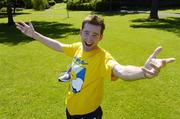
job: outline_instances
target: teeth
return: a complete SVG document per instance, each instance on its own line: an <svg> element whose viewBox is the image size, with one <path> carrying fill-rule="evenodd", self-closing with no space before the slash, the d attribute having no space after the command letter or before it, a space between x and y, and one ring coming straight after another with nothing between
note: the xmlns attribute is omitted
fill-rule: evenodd
<svg viewBox="0 0 180 119"><path fill-rule="evenodd" d="M91 43L86 43L89 45L91 45Z"/></svg>
<svg viewBox="0 0 180 119"><path fill-rule="evenodd" d="M92 43L86 42L84 42L88 45L92 45Z"/></svg>

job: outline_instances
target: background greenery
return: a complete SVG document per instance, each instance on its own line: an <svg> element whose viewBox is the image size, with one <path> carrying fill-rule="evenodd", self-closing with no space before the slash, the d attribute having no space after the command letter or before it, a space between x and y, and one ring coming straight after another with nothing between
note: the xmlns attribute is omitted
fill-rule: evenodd
<svg viewBox="0 0 180 119"><path fill-rule="evenodd" d="M128 9L133 10L131 9L138 10L142 9L145 10L150 9L152 5L152 0L68 0L67 4L67 8L71 10L87 10L104 11L113 11L117 10ZM159 9L175 8L180 6L180 1L178 0L156 0L154 1L159 1Z"/></svg>
<svg viewBox="0 0 180 119"><path fill-rule="evenodd" d="M179 61L180 55L180 18L170 18L154 21L149 21L145 19L149 14L130 14L108 13L94 13L104 17L106 25L106 29L104 34L104 38L100 44L100 46L109 51L119 63L126 65L127 64L142 66L148 57L156 47L161 46L165 49L157 57L175 57L177 61L169 65L161 71L159 76L151 80L143 80L131 82L120 80L113 82L105 80L105 93L102 105L104 113L103 115L104 119L180 119L180 72L179 74L180 65ZM30 118L39 119L65 119L65 106L64 102L68 84L57 82L57 78L60 72L65 70L71 62L71 58L50 49L36 41L29 38L20 33L15 27L6 25L7 19L6 17L1 17L0 22L0 118L5 119L32 119ZM14 18L15 22L23 21L27 22L31 20L36 30L41 33L64 43L71 43L79 41L79 29L81 26L81 22L84 18L84 17L93 12L87 11L70 11L70 18L67 18L65 7L63 4L57 4L51 8L45 11L35 11L31 9L20 11L18 13ZM175 10L170 12L176 12Z"/></svg>

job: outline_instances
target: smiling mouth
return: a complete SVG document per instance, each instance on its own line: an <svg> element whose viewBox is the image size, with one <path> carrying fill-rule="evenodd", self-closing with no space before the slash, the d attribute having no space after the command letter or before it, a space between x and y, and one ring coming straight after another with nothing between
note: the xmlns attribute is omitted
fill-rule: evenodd
<svg viewBox="0 0 180 119"><path fill-rule="evenodd" d="M94 44L90 43L84 42L86 46L88 46L89 47L93 45Z"/></svg>

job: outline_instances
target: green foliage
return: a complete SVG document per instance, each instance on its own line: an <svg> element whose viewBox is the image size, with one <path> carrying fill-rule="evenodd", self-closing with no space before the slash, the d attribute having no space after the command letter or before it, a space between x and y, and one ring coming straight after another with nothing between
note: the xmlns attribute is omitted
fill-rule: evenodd
<svg viewBox="0 0 180 119"><path fill-rule="evenodd" d="M48 4L51 6L53 6L57 3L53 0L48 0Z"/></svg>
<svg viewBox="0 0 180 119"><path fill-rule="evenodd" d="M32 0L23 0L24 4L25 4L25 8L29 9L32 8Z"/></svg>
<svg viewBox="0 0 180 119"><path fill-rule="evenodd" d="M48 2L47 0L32 0L33 8L36 10L45 10L43 9L47 8Z"/></svg>
<svg viewBox="0 0 180 119"><path fill-rule="evenodd" d="M0 12L7 12L7 7L2 7L0 10Z"/></svg>
<svg viewBox="0 0 180 119"><path fill-rule="evenodd" d="M97 11L100 11L109 10L110 6L105 2L100 1L96 2L95 7L96 12Z"/></svg>
<svg viewBox="0 0 180 119"><path fill-rule="evenodd" d="M72 3L68 3L67 5L67 9L74 10L90 10L94 9L94 8L93 4L89 3L75 3L77 4Z"/></svg>
<svg viewBox="0 0 180 119"><path fill-rule="evenodd" d="M1 0L0 2L0 6L4 5L5 3L6 5L7 0Z"/></svg>
<svg viewBox="0 0 180 119"><path fill-rule="evenodd" d="M82 4L87 3L89 3L90 4L88 5L92 7L88 7L91 10L103 11L112 10L129 9L149 9L151 6L151 0L143 0L143 3L142 0L68 0L68 9L75 10L86 10L87 5L86 7L80 7L85 5ZM171 8L180 6L180 1L178 0L159 0L160 4L159 5L160 8L164 8L169 7ZM80 4L82 5L79 5Z"/></svg>
<svg viewBox="0 0 180 119"><path fill-rule="evenodd" d="M67 9L74 10L94 10L95 9L96 1L97 0L69 0L67 4Z"/></svg>
<svg viewBox="0 0 180 119"><path fill-rule="evenodd" d="M59 3L64 2L64 0L53 0L57 3Z"/></svg>

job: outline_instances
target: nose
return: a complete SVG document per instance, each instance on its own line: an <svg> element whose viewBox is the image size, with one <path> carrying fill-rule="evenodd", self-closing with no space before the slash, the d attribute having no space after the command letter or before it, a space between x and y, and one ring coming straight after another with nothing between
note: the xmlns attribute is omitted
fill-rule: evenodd
<svg viewBox="0 0 180 119"><path fill-rule="evenodd" d="M90 34L87 38L87 42L88 40L89 42L93 40L92 34L91 36Z"/></svg>

